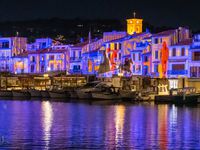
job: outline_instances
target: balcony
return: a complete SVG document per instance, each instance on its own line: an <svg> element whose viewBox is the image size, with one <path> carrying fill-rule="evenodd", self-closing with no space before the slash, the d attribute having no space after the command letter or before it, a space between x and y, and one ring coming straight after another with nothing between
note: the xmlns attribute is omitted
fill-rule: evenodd
<svg viewBox="0 0 200 150"><path fill-rule="evenodd" d="M188 70L168 70L168 75L184 75L188 74Z"/></svg>
<svg viewBox="0 0 200 150"><path fill-rule="evenodd" d="M80 62L82 59L82 57L70 57L70 61L73 62Z"/></svg>

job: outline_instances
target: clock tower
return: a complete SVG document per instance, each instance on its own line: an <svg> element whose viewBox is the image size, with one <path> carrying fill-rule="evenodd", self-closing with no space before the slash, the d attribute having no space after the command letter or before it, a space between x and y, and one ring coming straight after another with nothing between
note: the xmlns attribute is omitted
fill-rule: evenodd
<svg viewBox="0 0 200 150"><path fill-rule="evenodd" d="M129 35L133 35L135 33L141 33L142 31L142 25L143 19L139 19L135 18L135 12L134 14L134 18L132 19L127 19L127 32Z"/></svg>

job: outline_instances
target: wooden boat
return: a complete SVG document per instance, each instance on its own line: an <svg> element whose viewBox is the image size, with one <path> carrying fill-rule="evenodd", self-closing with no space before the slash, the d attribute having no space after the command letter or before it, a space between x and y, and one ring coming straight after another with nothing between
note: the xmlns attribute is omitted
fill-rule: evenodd
<svg viewBox="0 0 200 150"><path fill-rule="evenodd" d="M40 91L42 98L50 98L49 91L45 90L41 90L43 91Z"/></svg>
<svg viewBox="0 0 200 150"><path fill-rule="evenodd" d="M25 98L30 98L31 96L29 92L27 91L17 90L13 90L12 93L13 97L16 98L14 97Z"/></svg>
<svg viewBox="0 0 200 150"><path fill-rule="evenodd" d="M50 98L60 98L58 99L70 98L70 94L66 91L61 91L51 90L53 91L49 91Z"/></svg>
<svg viewBox="0 0 200 150"><path fill-rule="evenodd" d="M12 96L12 91L5 90L1 90L0 93L0 97L12 97L13 95Z"/></svg>
<svg viewBox="0 0 200 150"><path fill-rule="evenodd" d="M41 92L39 90L35 90L31 89L30 90L26 90L30 93L31 97L42 97Z"/></svg>

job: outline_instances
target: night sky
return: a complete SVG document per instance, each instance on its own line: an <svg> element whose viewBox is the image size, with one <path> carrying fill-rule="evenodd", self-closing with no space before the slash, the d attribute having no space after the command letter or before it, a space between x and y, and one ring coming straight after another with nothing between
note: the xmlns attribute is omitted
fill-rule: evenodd
<svg viewBox="0 0 200 150"><path fill-rule="evenodd" d="M132 17L133 10L137 12L137 16L143 17L145 21L155 26L162 26L164 25L169 26L176 27L180 25L185 25L190 27L195 30L200 29L200 17L198 0L142 0L0 0L0 21L26 20L31 20L40 18L50 18L54 17L63 18L72 18L95 19L124 19Z"/></svg>

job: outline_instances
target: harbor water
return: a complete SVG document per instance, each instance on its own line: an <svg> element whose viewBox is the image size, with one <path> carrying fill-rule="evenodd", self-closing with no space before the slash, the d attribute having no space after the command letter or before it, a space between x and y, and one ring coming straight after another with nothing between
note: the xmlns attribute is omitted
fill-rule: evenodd
<svg viewBox="0 0 200 150"><path fill-rule="evenodd" d="M30 101L18 101L0 100L0 149L82 149L163 149L200 149L200 106L186 106L164 105L156 105L152 103L128 104L112 104L104 102L91 103L69 102Z"/></svg>

